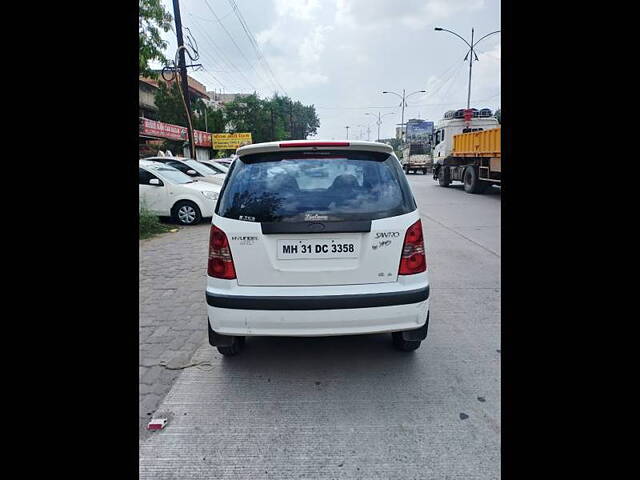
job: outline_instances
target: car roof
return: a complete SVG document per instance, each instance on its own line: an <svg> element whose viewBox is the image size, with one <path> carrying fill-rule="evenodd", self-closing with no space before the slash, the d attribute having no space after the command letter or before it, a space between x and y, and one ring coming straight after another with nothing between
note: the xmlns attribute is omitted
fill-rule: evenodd
<svg viewBox="0 0 640 480"><path fill-rule="evenodd" d="M366 151L371 151L389 153L393 153L393 148L389 145L377 142L346 140L291 140L285 141L268 142L246 145L237 149L238 156L240 156L257 153L263 153L281 151L298 151L321 150L333 150L338 149L343 150Z"/></svg>
<svg viewBox="0 0 640 480"><path fill-rule="evenodd" d="M140 159L139 161L139 165L142 166L152 167L153 166L165 166L163 163L145 158L146 159Z"/></svg>
<svg viewBox="0 0 640 480"><path fill-rule="evenodd" d="M187 160L191 160L190 158L178 157L168 156L162 157L158 156L156 157L147 157L141 160L155 161L161 163L165 163L163 162L169 160L173 160L182 161L183 162Z"/></svg>

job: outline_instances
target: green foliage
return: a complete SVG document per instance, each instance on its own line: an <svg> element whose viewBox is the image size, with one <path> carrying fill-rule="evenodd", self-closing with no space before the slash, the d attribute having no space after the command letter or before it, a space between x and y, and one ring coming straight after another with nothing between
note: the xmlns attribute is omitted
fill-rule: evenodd
<svg viewBox="0 0 640 480"><path fill-rule="evenodd" d="M167 42L163 41L161 35L160 30L166 32L173 29L172 22L173 18L171 14L166 11L159 0L139 0L139 71L140 75L153 78L157 78L157 73L150 69L149 62L156 60L166 64L167 60L163 52L167 46Z"/></svg>
<svg viewBox="0 0 640 480"><path fill-rule="evenodd" d="M164 224L160 223L159 218L144 207L140 209L139 216L139 238L144 239L149 238L156 234L164 233L169 231L170 227Z"/></svg>
<svg viewBox="0 0 640 480"><path fill-rule="evenodd" d="M389 144L393 148L395 153L398 158L402 158L402 143L401 139L395 138L390 138L388 139L381 139L382 142Z"/></svg>
<svg viewBox="0 0 640 480"><path fill-rule="evenodd" d="M501 124L501 109L497 109L499 110L496 110L494 115L497 120L498 120L499 124Z"/></svg>
<svg viewBox="0 0 640 480"><path fill-rule="evenodd" d="M158 110L158 119L163 122L183 126L188 126L187 117L182 99L178 82L173 82L169 84L160 80L155 96L155 103ZM192 109L194 103L192 100Z"/></svg>
<svg viewBox="0 0 640 480"><path fill-rule="evenodd" d="M254 143L287 139L305 139L310 135L315 135L320 124L313 105L307 107L298 101L294 102L288 97L283 97L276 94L270 99L260 99L255 93L224 105L226 123L230 132L251 132Z"/></svg>
<svg viewBox="0 0 640 480"><path fill-rule="evenodd" d="M264 100L255 93L226 104L220 109L214 109L208 106L199 98L191 98L191 103L193 128L202 131L206 130L211 133L235 132L251 132L253 143L290 139L305 139L310 135L315 135L320 124L314 106L305 106L300 101L293 102L290 98L276 95ZM176 82L171 83L161 82L155 96L155 103L158 108L158 121L183 126L188 126L187 118L180 92L180 85ZM229 152L225 152L222 156L229 156Z"/></svg>
<svg viewBox="0 0 640 480"><path fill-rule="evenodd" d="M202 99L199 98L192 102L193 108L192 110L193 114L193 125L194 129L215 133L221 133L225 131L225 124L224 113L221 109L216 110L206 105Z"/></svg>

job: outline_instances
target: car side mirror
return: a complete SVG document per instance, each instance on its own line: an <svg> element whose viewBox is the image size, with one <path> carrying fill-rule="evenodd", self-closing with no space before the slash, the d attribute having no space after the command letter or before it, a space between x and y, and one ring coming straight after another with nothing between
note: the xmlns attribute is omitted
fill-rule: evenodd
<svg viewBox="0 0 640 480"><path fill-rule="evenodd" d="M197 172L195 170L191 169L188 169L186 173L191 176L193 176L197 175Z"/></svg>
<svg viewBox="0 0 640 480"><path fill-rule="evenodd" d="M161 181L160 180L156 178L153 178L149 180L149 185L153 185L158 186L162 185Z"/></svg>

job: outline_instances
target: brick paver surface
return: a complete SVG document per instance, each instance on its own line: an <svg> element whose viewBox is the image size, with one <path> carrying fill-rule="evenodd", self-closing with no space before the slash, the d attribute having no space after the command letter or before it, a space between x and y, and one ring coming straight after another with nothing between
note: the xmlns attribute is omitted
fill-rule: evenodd
<svg viewBox="0 0 640 480"><path fill-rule="evenodd" d="M180 370L169 370L159 365L163 360L173 367L187 364L195 351L206 339L206 326L207 316L205 300L206 264L210 224L204 223L196 226L180 228L178 232L165 234L139 242L139 400L140 436L146 437L146 424L179 375Z"/></svg>

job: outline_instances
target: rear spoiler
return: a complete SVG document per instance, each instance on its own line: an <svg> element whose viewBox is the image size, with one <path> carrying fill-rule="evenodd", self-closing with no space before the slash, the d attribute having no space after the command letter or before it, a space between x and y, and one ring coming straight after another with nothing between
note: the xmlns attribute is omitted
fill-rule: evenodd
<svg viewBox="0 0 640 480"><path fill-rule="evenodd" d="M355 141L319 141L297 140L298 141L269 142L254 144L243 146L237 149L237 156L241 156L259 153L265 153L285 151L308 151L337 150L371 151L392 154L394 149L389 145L377 142Z"/></svg>

